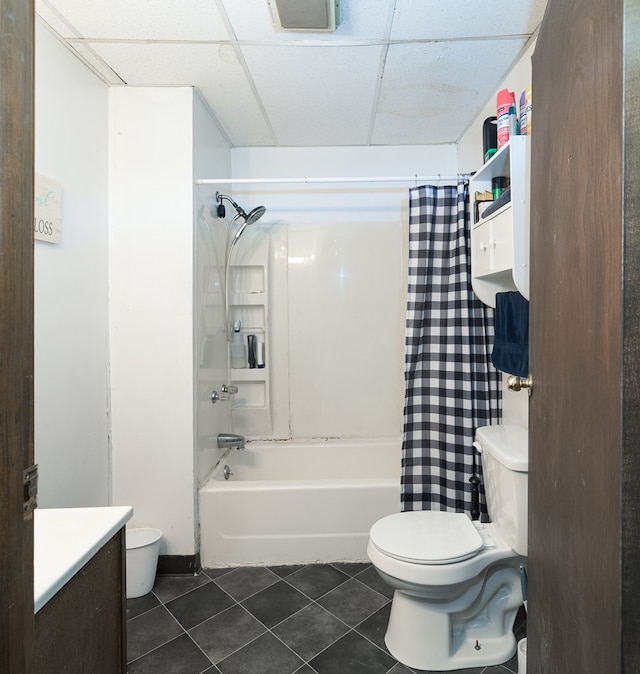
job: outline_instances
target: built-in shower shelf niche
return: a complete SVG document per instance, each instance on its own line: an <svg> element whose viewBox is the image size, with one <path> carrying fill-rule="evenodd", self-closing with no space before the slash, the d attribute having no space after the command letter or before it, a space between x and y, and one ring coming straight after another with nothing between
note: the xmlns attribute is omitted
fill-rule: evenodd
<svg viewBox="0 0 640 674"><path fill-rule="evenodd" d="M249 375L250 376L240 376L233 381L238 387L238 392L233 399L232 406L234 410L251 408L256 409L267 409L268 396L266 388L266 380ZM234 371L234 376L238 374L238 371ZM249 370L250 373L254 371Z"/></svg>
<svg viewBox="0 0 640 674"><path fill-rule="evenodd" d="M248 334L265 333L266 319L266 307L262 304L241 304L234 301L230 304L231 326L233 326L237 321L241 321L241 331L244 338Z"/></svg>
<svg viewBox="0 0 640 674"><path fill-rule="evenodd" d="M230 266L230 288L233 293L242 297L248 296L259 295L264 296L266 284L265 267L261 265L248 265L244 266Z"/></svg>
<svg viewBox="0 0 640 674"><path fill-rule="evenodd" d="M231 368L231 383L238 387L238 393L232 396L231 401L236 428L244 435L262 435L272 432L270 405L269 351L268 318L268 279L267 256L264 264L231 265L229 272L229 318L231 327L237 321L241 321L241 332L244 343L247 344L247 336L253 334L259 342L264 343L265 368Z"/></svg>

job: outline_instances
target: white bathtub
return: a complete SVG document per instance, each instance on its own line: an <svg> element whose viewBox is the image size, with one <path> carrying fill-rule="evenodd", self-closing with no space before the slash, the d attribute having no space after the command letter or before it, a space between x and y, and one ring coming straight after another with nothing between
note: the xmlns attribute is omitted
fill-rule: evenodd
<svg viewBox="0 0 640 674"><path fill-rule="evenodd" d="M370 528L379 518L400 511L400 473L401 449L399 440L333 441L303 442L250 442L244 451L233 450L220 462L209 480L199 491L202 566L206 568L223 566L288 564L341 561L367 561L366 548ZM227 481L222 474L226 464L234 474Z"/></svg>

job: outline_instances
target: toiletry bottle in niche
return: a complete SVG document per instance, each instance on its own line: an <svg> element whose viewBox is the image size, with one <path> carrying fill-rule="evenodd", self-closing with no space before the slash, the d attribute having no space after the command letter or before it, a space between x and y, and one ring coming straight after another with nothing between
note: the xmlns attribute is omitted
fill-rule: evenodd
<svg viewBox="0 0 640 674"><path fill-rule="evenodd" d="M257 362L256 357L257 353L256 350L256 346L257 340L256 335L252 334L247 336L248 356L248 360L249 368L256 368Z"/></svg>
<svg viewBox="0 0 640 674"><path fill-rule="evenodd" d="M241 334L241 322L237 320L234 324L234 328L231 341L230 354L231 368L238 369L247 367L247 350Z"/></svg>

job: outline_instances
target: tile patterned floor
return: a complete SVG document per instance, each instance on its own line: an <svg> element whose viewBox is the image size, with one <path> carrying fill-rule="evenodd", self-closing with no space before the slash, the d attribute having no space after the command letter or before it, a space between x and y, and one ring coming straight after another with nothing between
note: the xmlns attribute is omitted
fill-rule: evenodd
<svg viewBox="0 0 640 674"><path fill-rule="evenodd" d="M127 601L128 631L128 674L409 674L416 672L397 662L388 652L383 641L393 595L370 564L315 564L302 566L258 567L240 567L232 569L208 569L193 577L159 576L151 594ZM460 674L509 674L517 671L516 657L503 665L460 670ZM525 636L526 625L520 615L516 622L517 638Z"/></svg>

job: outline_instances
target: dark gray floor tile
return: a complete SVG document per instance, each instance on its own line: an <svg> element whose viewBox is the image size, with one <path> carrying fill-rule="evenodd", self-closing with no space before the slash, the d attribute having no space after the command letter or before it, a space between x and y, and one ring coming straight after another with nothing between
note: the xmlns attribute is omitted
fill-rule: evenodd
<svg viewBox="0 0 640 674"><path fill-rule="evenodd" d="M188 576L184 575L178 576L157 576L153 589L153 593L164 603L172 600L211 581L205 574L201 573L196 576Z"/></svg>
<svg viewBox="0 0 640 674"><path fill-rule="evenodd" d="M312 599L317 599L335 588L349 579L349 576L330 565L326 564L318 565L313 564L306 566L300 570L286 577L286 582L292 585L297 589Z"/></svg>
<svg viewBox="0 0 640 674"><path fill-rule="evenodd" d="M393 599L394 589L382 579L374 567L371 566L367 569L357 575L357 579L376 591L390 599Z"/></svg>
<svg viewBox="0 0 640 674"><path fill-rule="evenodd" d="M275 573L282 578L284 578L293 573L304 567L304 565L280 565L276 566L272 566L268 567L271 571Z"/></svg>
<svg viewBox="0 0 640 674"><path fill-rule="evenodd" d="M390 610L390 591L370 564L352 563L209 569L195 577L177 576L159 576L153 593L127 601L129 674L152 672L166 674L229 674L375 674L388 664L385 674L424 674L420 670L397 663L383 644ZM503 665L457 670L454 674L517 674L517 661L515 657ZM522 609L517 616L514 631L519 639L526 635L526 615ZM337 580L341 582L324 595L319 594ZM240 606L229 593L244 598ZM178 618L190 632L185 636ZM319 598L313 603L308 595ZM446 674L431 671L427 674ZM265 624L273 633L266 632Z"/></svg>
<svg viewBox="0 0 640 674"><path fill-rule="evenodd" d="M189 633L194 640L214 663L217 663L262 634L266 631L265 627L243 608L236 605L216 615L190 630Z"/></svg>
<svg viewBox="0 0 640 674"><path fill-rule="evenodd" d="M286 619L310 603L309 599L282 580L256 594L241 603L254 616L269 628L274 626Z"/></svg>
<svg viewBox="0 0 640 674"><path fill-rule="evenodd" d="M398 662L387 674L412 674L412 670L411 670L401 663ZM455 674L450 672L449 674Z"/></svg>
<svg viewBox="0 0 640 674"><path fill-rule="evenodd" d="M131 661L155 649L182 634L183 630L172 615L168 611L161 605L127 622L127 660Z"/></svg>
<svg viewBox="0 0 640 674"><path fill-rule="evenodd" d="M344 672L350 674L386 674L396 661L354 631L349 633L336 642L310 661L309 665L320 674L333 674Z"/></svg>
<svg viewBox="0 0 640 674"><path fill-rule="evenodd" d="M279 580L278 576L265 567L239 567L217 579L216 584L232 596L235 600L239 602L273 584Z"/></svg>
<svg viewBox="0 0 640 674"><path fill-rule="evenodd" d="M213 581L208 583L167 603L166 606L182 625L187 630L231 606L235 603L232 598L221 589Z"/></svg>
<svg viewBox="0 0 640 674"><path fill-rule="evenodd" d="M526 615L524 612L524 607L520 610L522 611L517 614L514 624L514 633L517 641L519 641L527 636L527 630Z"/></svg>
<svg viewBox="0 0 640 674"><path fill-rule="evenodd" d="M353 627L361 622L387 603L388 599L354 579L350 579L319 599L318 603L349 625Z"/></svg>
<svg viewBox="0 0 640 674"><path fill-rule="evenodd" d="M351 576L355 576L371 566L371 564L367 562L335 562L331 565L339 570Z"/></svg>
<svg viewBox="0 0 640 674"><path fill-rule="evenodd" d="M183 634L170 642L133 662L129 663L127 668L128 674L175 674L202 674L205 670L210 670L211 664L209 660L187 635Z"/></svg>
<svg viewBox="0 0 640 674"><path fill-rule="evenodd" d="M518 661L517 650L513 657L508 661L501 665L509 672L513 673L517 673L518 667Z"/></svg>
<svg viewBox="0 0 640 674"><path fill-rule="evenodd" d="M384 639L388 625L391 607L391 603L387 603L386 605L362 622L355 628L357 632L361 634L371 641L380 648L387 651L386 645Z"/></svg>
<svg viewBox="0 0 640 674"><path fill-rule="evenodd" d="M207 576L213 580L215 580L220 577L232 571L238 567L223 567L219 568L207 568L202 570Z"/></svg>
<svg viewBox="0 0 640 674"><path fill-rule="evenodd" d="M133 618L160 605L159 599L152 593L149 593L141 597L126 600L126 607L127 619Z"/></svg>
<svg viewBox="0 0 640 674"><path fill-rule="evenodd" d="M346 625L316 604L311 604L276 626L273 630L274 634L299 655L306 662L346 633L349 629Z"/></svg>
<svg viewBox="0 0 640 674"><path fill-rule="evenodd" d="M223 674L293 674L304 662L270 633L266 633L243 648L216 664Z"/></svg>
<svg viewBox="0 0 640 674"><path fill-rule="evenodd" d="M516 617L514 622L514 626L516 629L522 626L526 627L526 610L523 604L517 612Z"/></svg>

